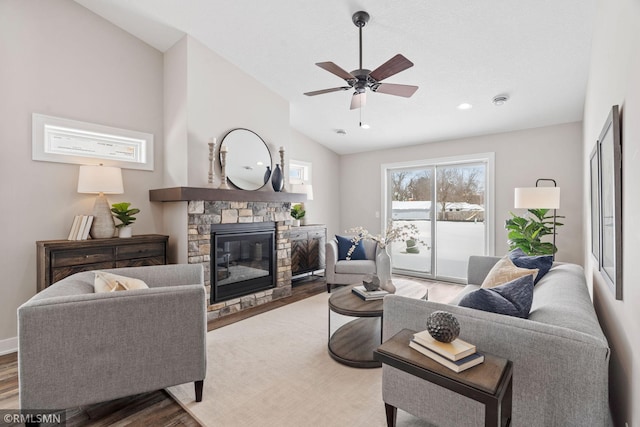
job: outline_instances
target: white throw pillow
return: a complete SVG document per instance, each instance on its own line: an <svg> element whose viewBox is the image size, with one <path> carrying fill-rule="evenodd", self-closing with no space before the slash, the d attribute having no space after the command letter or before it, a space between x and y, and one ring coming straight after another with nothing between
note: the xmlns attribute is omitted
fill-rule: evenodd
<svg viewBox="0 0 640 427"><path fill-rule="evenodd" d="M138 289L145 289L149 287L144 281L101 271L95 271L94 290L96 293Z"/></svg>
<svg viewBox="0 0 640 427"><path fill-rule="evenodd" d="M490 288L504 284L527 275L533 275L534 281L538 273L539 269L529 269L517 267L510 259L508 255L505 257L500 259L494 266L487 275L480 288Z"/></svg>

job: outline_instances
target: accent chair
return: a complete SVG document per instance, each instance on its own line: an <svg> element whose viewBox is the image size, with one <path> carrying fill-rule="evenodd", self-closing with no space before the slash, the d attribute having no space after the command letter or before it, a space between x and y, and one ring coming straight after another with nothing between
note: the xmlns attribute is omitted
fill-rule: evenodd
<svg viewBox="0 0 640 427"><path fill-rule="evenodd" d="M359 242L363 246L366 259L360 260L351 260L339 259L339 251L338 242L335 238L328 241L325 246L326 263L325 272L327 287L327 291L331 292L332 285L345 285L361 283L365 276L376 274L377 270L376 265L376 257L378 249L377 243L372 240L364 239Z"/></svg>
<svg viewBox="0 0 640 427"><path fill-rule="evenodd" d="M194 381L196 400L201 402L203 383L206 373L206 334L207 330L206 301L202 266L184 264L108 269L103 271L144 281L150 288L114 292L94 293L94 272L90 271L73 274L48 287L18 308L19 364L19 396L21 409L60 410L101 402Z"/></svg>

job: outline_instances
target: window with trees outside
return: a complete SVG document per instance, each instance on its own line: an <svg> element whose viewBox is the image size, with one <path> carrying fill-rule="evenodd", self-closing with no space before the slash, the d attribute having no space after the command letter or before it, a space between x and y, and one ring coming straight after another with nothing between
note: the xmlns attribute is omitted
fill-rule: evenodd
<svg viewBox="0 0 640 427"><path fill-rule="evenodd" d="M492 200L493 178L493 153L480 155L396 164L384 165L386 202L385 221L392 220L394 225L415 224L420 234L407 242L393 242L390 251L393 273L460 282L466 279L468 259L472 255L485 255L493 253Z"/></svg>

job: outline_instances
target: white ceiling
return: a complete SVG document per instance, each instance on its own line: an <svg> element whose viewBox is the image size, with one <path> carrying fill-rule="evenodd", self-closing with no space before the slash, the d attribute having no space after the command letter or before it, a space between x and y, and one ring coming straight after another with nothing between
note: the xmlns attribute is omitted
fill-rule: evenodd
<svg viewBox="0 0 640 427"><path fill-rule="evenodd" d="M186 33L191 35L290 102L292 127L336 152L342 154L578 121L582 120L584 97L588 75L591 39L595 9L594 0L279 0L75 0L81 4L164 52ZM373 70L397 53L401 53L416 65L384 81L421 87L410 99L369 92L366 107L362 109L362 121L372 125L368 130L359 128L360 110L348 110L352 91L342 91L311 97L303 96L304 92L345 85L344 81L313 64L330 60L348 71L358 68L358 31L350 17L358 10L366 10L372 18L363 30L363 67ZM498 94L507 94L510 100L500 108L490 102ZM462 111L455 107L464 102L472 104L473 109ZM337 135L336 129L344 129L347 135Z"/></svg>

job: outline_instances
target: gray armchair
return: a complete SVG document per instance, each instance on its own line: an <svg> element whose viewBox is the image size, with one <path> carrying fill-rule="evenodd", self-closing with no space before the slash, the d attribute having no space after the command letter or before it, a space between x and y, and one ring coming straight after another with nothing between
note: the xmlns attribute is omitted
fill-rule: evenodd
<svg viewBox="0 0 640 427"><path fill-rule="evenodd" d="M325 247L326 251L326 261L325 274L327 286L327 291L330 292L332 285L344 285L360 283L365 275L376 274L376 258L378 247L376 242L371 240L360 240L365 250L366 260L338 260L338 245L335 238L326 243Z"/></svg>
<svg viewBox="0 0 640 427"><path fill-rule="evenodd" d="M206 372L206 302L202 265L164 265L103 270L112 273L143 280L150 288L106 293L93 293L94 272L77 273L54 284L36 295L18 308L19 364L19 382L20 404L22 409L65 409L105 401L194 381L197 401L202 400L202 387Z"/></svg>

